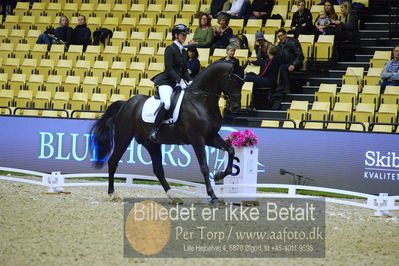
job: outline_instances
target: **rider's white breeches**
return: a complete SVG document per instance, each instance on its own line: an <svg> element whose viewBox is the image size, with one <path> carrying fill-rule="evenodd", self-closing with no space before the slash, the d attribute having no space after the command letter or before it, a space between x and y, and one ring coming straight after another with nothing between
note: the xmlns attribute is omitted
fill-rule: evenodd
<svg viewBox="0 0 399 266"><path fill-rule="evenodd" d="M169 111L171 102L171 97L173 90L173 89L171 86L167 85L162 85L158 88L161 101L162 102L164 103L164 108Z"/></svg>

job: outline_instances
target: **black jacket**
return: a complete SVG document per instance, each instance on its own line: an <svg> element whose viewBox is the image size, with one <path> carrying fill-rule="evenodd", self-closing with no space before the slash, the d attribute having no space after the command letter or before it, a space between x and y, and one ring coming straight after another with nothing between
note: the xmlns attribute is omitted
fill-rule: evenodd
<svg viewBox="0 0 399 266"><path fill-rule="evenodd" d="M295 66L297 69L302 67L302 65L304 58L302 50L300 45L298 41L294 39L287 37L286 41L283 43L279 42L278 46L280 53L282 64L287 64L289 63Z"/></svg>
<svg viewBox="0 0 399 266"><path fill-rule="evenodd" d="M87 26L86 24L82 25L79 25L75 27L72 41L72 44L80 45L84 45L84 47L91 44L91 31Z"/></svg>
<svg viewBox="0 0 399 266"><path fill-rule="evenodd" d="M55 37L65 42L68 47L71 44L74 30L70 27L69 26L65 26L63 27L57 27L54 32Z"/></svg>
<svg viewBox="0 0 399 266"><path fill-rule="evenodd" d="M182 78L186 81L190 81L193 79L189 75L187 68L187 52L184 48L181 54L178 46L174 42L165 49L164 56L164 61L165 67L165 71L156 76L152 79L157 86L168 85L174 88L177 82L179 84Z"/></svg>
<svg viewBox="0 0 399 266"><path fill-rule="evenodd" d="M274 82L275 84L277 81L278 75L281 63L281 62L280 58L276 56L271 59L267 59L258 65L262 66L261 67L259 74L259 76L265 77Z"/></svg>
<svg viewBox="0 0 399 266"><path fill-rule="evenodd" d="M347 14L344 20L346 22L344 22L340 24L341 30L347 33L350 41L356 44L357 43L359 42L358 22L358 18L357 13L353 11L352 13Z"/></svg>
<svg viewBox="0 0 399 266"><path fill-rule="evenodd" d="M263 12L267 12L267 16L270 16L273 6L273 0L254 0L251 5L251 11Z"/></svg>
<svg viewBox="0 0 399 266"><path fill-rule="evenodd" d="M233 64L233 72L241 77L245 76L244 75L244 70L246 66L245 64L245 67L241 67L238 59L234 57L229 60L227 60L227 57L223 57L215 62L222 63L229 63Z"/></svg>
<svg viewBox="0 0 399 266"><path fill-rule="evenodd" d="M297 10L293 15L291 26L292 27L302 28L305 32L310 33L312 30L313 23L312 20L312 15L308 8L307 10L306 7L301 15ZM306 27L301 25L305 23L306 23Z"/></svg>

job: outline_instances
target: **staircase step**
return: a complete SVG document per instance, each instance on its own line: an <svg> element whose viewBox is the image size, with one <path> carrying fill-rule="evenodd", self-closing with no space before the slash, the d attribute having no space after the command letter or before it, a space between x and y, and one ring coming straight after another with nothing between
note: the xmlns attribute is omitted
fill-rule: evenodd
<svg viewBox="0 0 399 266"><path fill-rule="evenodd" d="M356 61L359 62L368 62L366 63L370 62L370 59L373 58L373 54L356 54L355 57L356 57Z"/></svg>
<svg viewBox="0 0 399 266"><path fill-rule="evenodd" d="M295 100L300 101L306 101L313 102L314 98L314 93L312 94L307 94L303 93L305 94L287 94L286 96L286 100L291 102L291 101Z"/></svg>
<svg viewBox="0 0 399 266"><path fill-rule="evenodd" d="M387 29L383 30L359 30L359 33L361 38L364 37L371 38L369 37L382 38L388 38L389 36L389 30Z"/></svg>
<svg viewBox="0 0 399 266"><path fill-rule="evenodd" d="M365 22L363 25L362 29L367 30L384 30L389 29L389 25L388 21L384 22Z"/></svg>

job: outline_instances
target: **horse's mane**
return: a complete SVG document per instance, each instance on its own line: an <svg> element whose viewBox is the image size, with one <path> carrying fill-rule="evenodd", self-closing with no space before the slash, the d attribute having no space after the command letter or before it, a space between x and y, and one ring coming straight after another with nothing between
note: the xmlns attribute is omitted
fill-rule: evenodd
<svg viewBox="0 0 399 266"><path fill-rule="evenodd" d="M194 78L193 82L193 86L195 86L198 84L202 83L202 81L215 81L215 78L220 78L222 73L228 73L232 70L233 66L231 63L223 62L217 62L217 61L207 66L206 68L199 72L199 74ZM212 76L216 76L213 79Z"/></svg>

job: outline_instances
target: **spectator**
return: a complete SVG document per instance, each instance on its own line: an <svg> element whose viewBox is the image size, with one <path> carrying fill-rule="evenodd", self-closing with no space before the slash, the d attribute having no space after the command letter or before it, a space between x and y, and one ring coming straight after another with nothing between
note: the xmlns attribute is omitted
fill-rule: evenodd
<svg viewBox="0 0 399 266"><path fill-rule="evenodd" d="M200 16L199 21L199 26L195 31L192 41L189 42L189 45L193 45L199 48L209 48L213 44L214 34L213 30L211 27L211 18L206 14L204 13Z"/></svg>
<svg viewBox="0 0 399 266"><path fill-rule="evenodd" d="M72 42L72 44L81 45L85 46L84 47L84 50L86 50L87 45L90 45L91 43L91 32L89 28L87 27L86 22L86 17L82 15L81 14L78 18L78 25L75 27Z"/></svg>
<svg viewBox="0 0 399 266"><path fill-rule="evenodd" d="M277 80L279 69L281 64L280 59L277 55L278 55L278 51L277 47L271 47L268 52L268 58L265 60L258 60L253 62L253 64L261 66L260 72L258 75L249 73L245 77L245 81L249 82L253 82L254 88L268 87L274 89L276 88L277 84Z"/></svg>
<svg viewBox="0 0 399 266"><path fill-rule="evenodd" d="M326 13L326 14L330 20L337 20L338 18L338 16L335 11L332 1L328 0L324 2L324 10Z"/></svg>
<svg viewBox="0 0 399 266"><path fill-rule="evenodd" d="M341 9L342 15L341 20L336 20L332 19L332 24L336 25L335 35L336 41L341 42L349 41L353 44L357 45L359 41L358 28L358 19L357 15L355 11L351 11L351 4L346 1L341 4Z"/></svg>
<svg viewBox="0 0 399 266"><path fill-rule="evenodd" d="M251 14L250 19L265 19L269 17L270 17L273 6L273 0L254 0L251 5Z"/></svg>
<svg viewBox="0 0 399 266"><path fill-rule="evenodd" d="M277 36L279 40L278 47L280 52L281 58L281 63L280 72L281 84L284 89L285 93L289 93L290 89L289 78L288 79L289 72L293 72L295 70L300 70L302 66L304 58L301 47L298 41L292 38L288 38L285 29L279 29L277 32Z"/></svg>
<svg viewBox="0 0 399 266"><path fill-rule="evenodd" d="M228 11L224 12L222 10L222 14L224 14L230 18L239 18L237 19L243 18L248 19L250 15L250 7L251 5L249 0L234 0L232 3L231 7Z"/></svg>
<svg viewBox="0 0 399 266"><path fill-rule="evenodd" d="M67 17L65 16L61 16L59 22L59 26L55 30L53 29L48 30L44 33L40 35L36 43L39 44L47 44L48 46L48 50L50 50L53 43L60 44L64 44L68 47L71 43L74 30L70 27L69 26L69 21Z"/></svg>
<svg viewBox="0 0 399 266"><path fill-rule="evenodd" d="M228 8L224 9L224 8L226 4L229 4L229 1L225 0L212 0L211 2L210 9L210 13L212 16L213 17L217 17L219 13L227 9Z"/></svg>
<svg viewBox="0 0 399 266"><path fill-rule="evenodd" d="M199 73L200 69L200 62L198 59L199 54L197 49L194 45L190 45L187 50L187 69L189 74L191 78L193 78Z"/></svg>
<svg viewBox="0 0 399 266"><path fill-rule="evenodd" d="M242 70L246 67L243 68L240 66L239 61L238 59L234 57L236 50L233 46L229 45L226 48L226 54L227 56L220 59L216 62L228 62L232 64L233 64L233 72L238 75L242 77L244 76L244 71Z"/></svg>
<svg viewBox="0 0 399 266"><path fill-rule="evenodd" d="M383 81L379 84L377 84L381 86L381 90L384 91L387 85L388 86L399 86L399 44L397 45L396 45L392 51L393 59L386 63L380 77Z"/></svg>
<svg viewBox="0 0 399 266"><path fill-rule="evenodd" d="M255 42L256 40L255 46L256 44L255 48L256 52L257 60L265 60L269 58L269 52L272 47L274 47L274 45L270 42L265 39L264 34L260 31L258 31L255 35Z"/></svg>
<svg viewBox="0 0 399 266"><path fill-rule="evenodd" d="M305 8L305 2L304 0L300 0L297 5L298 9L294 14L293 17L291 25L291 30L287 33L295 35L293 36L297 39L300 34L311 34L312 32L312 15L309 10L309 9Z"/></svg>
<svg viewBox="0 0 399 266"><path fill-rule="evenodd" d="M233 36L233 32L231 28L229 27L228 26L228 20L227 16L223 15L219 15L218 20L218 24L220 24L220 28L214 28L214 43L211 47L211 54L213 54L214 49L219 48L223 48L223 49L227 47L229 43L229 39Z"/></svg>
<svg viewBox="0 0 399 266"><path fill-rule="evenodd" d="M319 15L315 23L315 25L318 31L318 34L327 34L328 32L328 27L331 22L329 18L327 16L325 11L323 10L322 9L319 13Z"/></svg>

